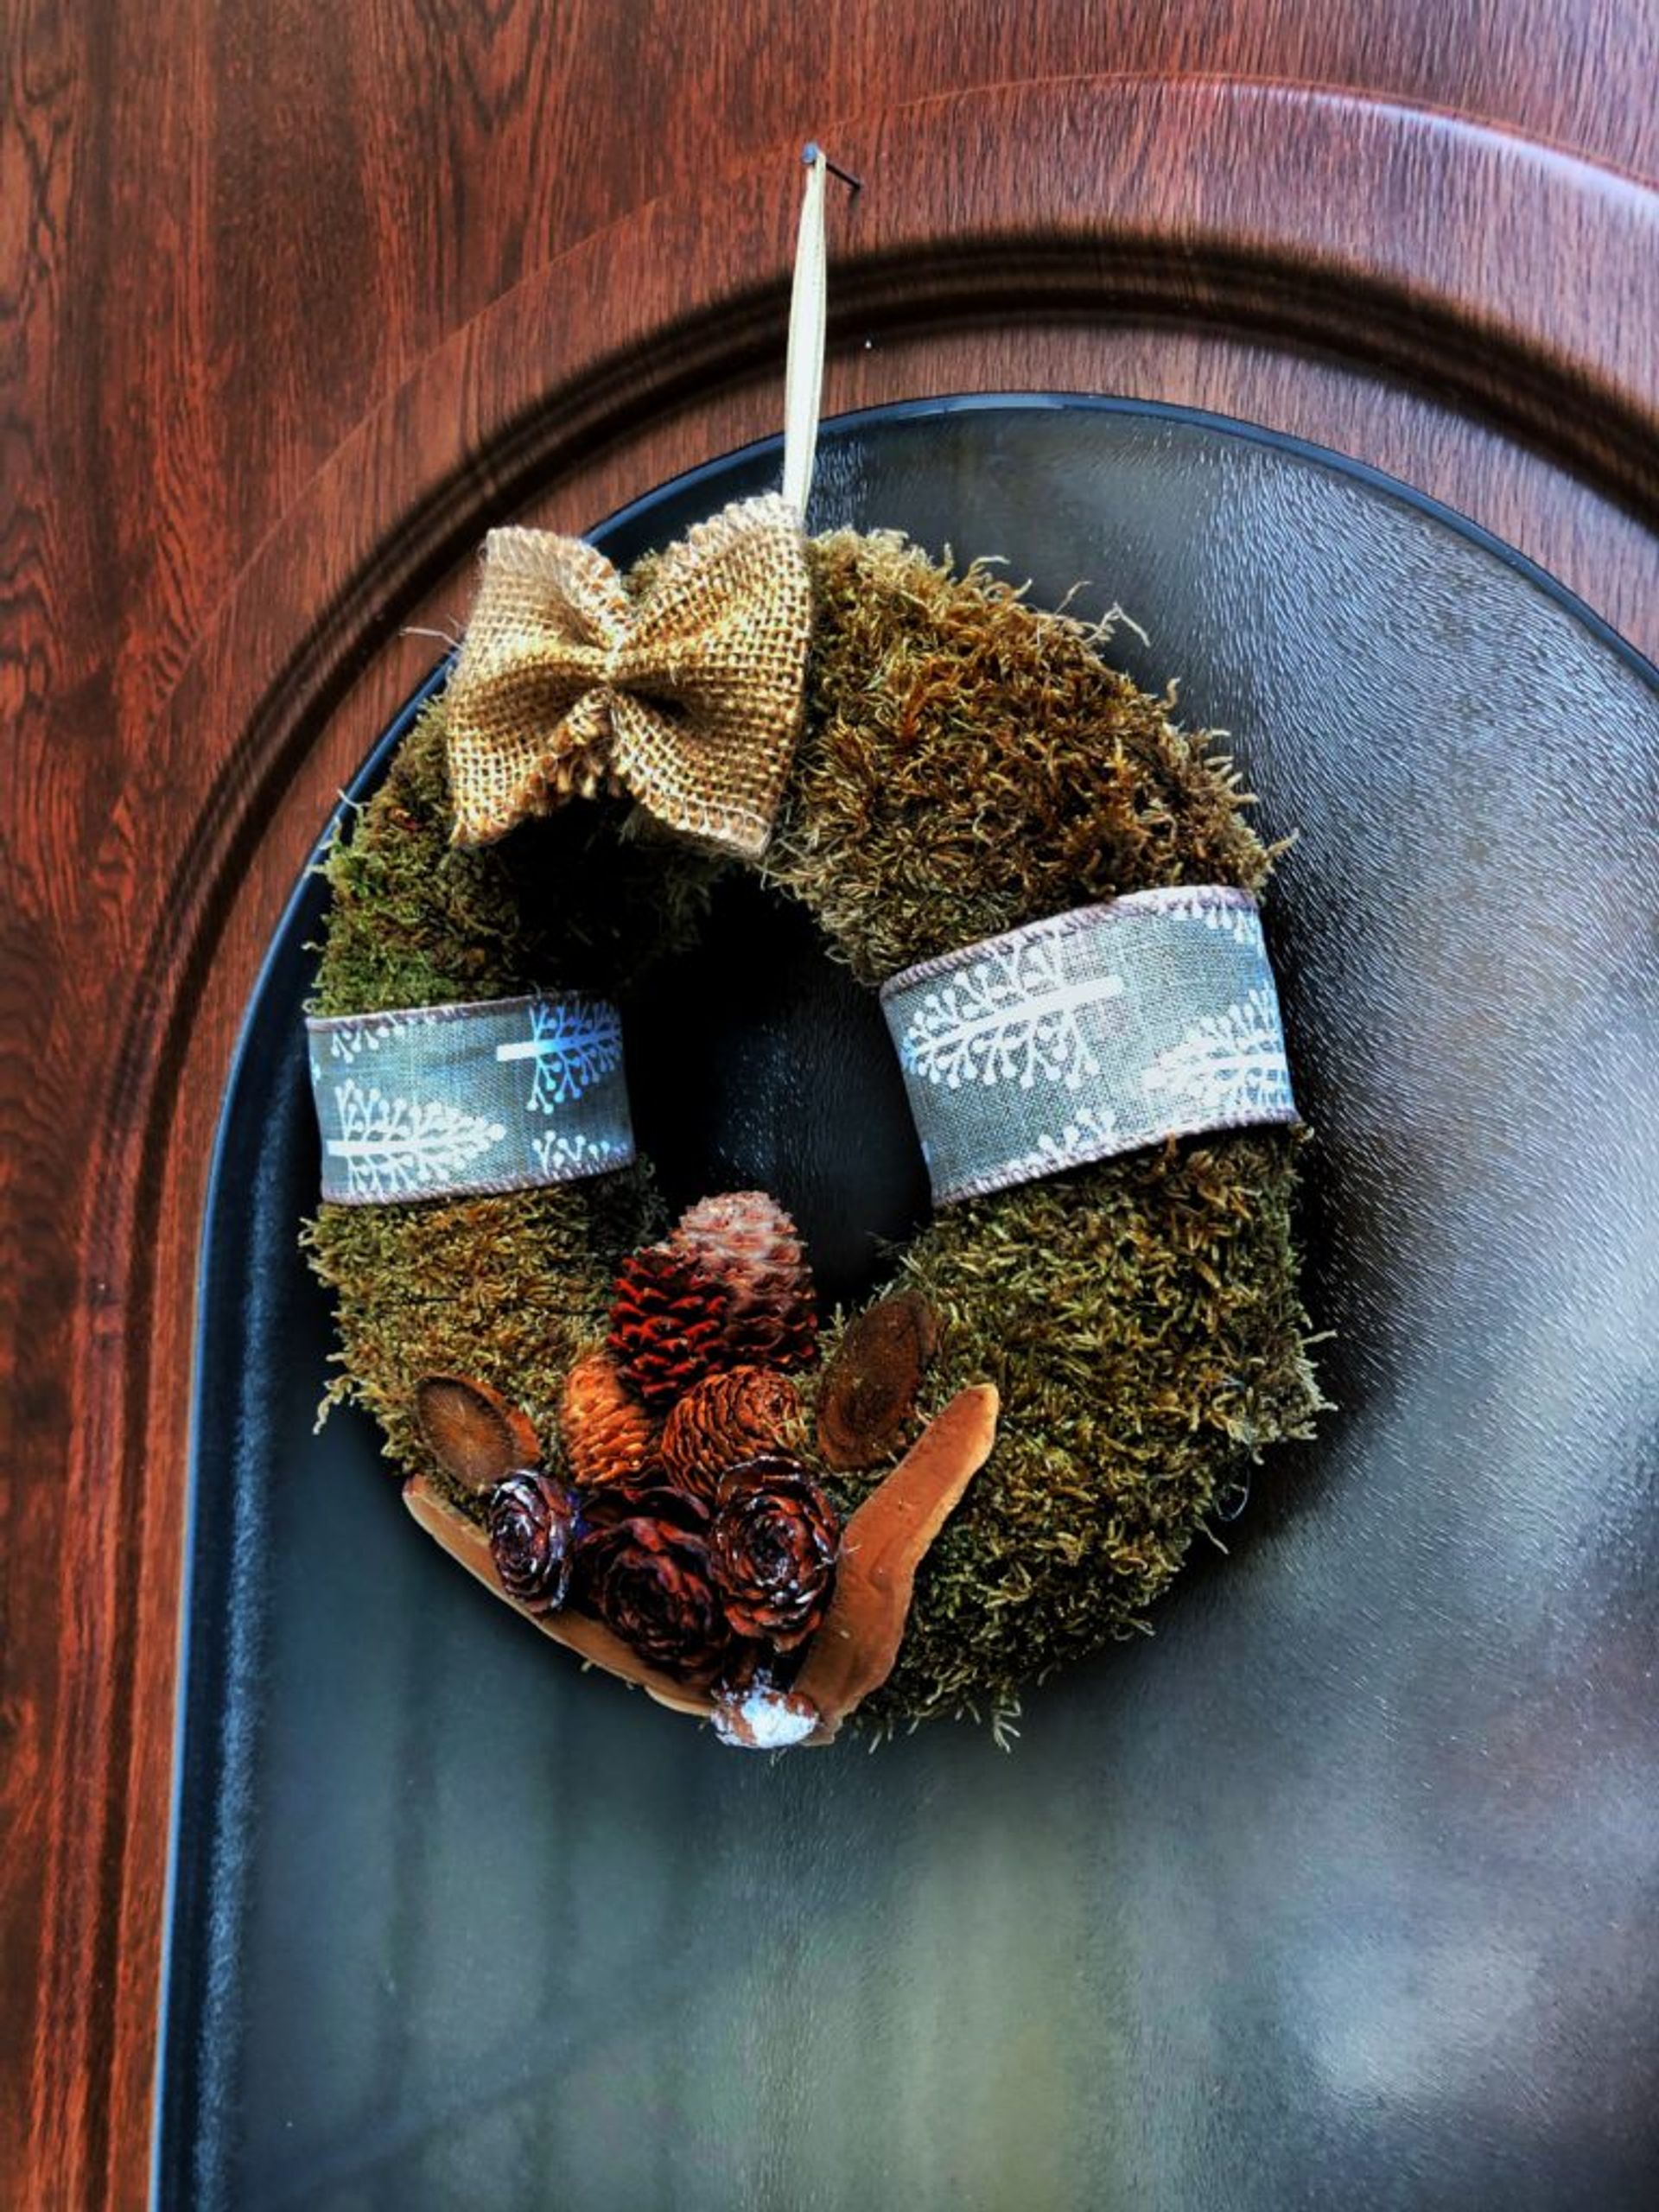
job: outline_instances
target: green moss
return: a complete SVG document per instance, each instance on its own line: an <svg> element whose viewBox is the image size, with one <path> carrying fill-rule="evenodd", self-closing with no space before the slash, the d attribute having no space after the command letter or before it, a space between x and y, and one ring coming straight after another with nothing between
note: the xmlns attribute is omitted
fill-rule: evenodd
<svg viewBox="0 0 1659 2212"><path fill-rule="evenodd" d="M1241 815L1246 803L1227 764L1171 722L1165 708L1101 660L1096 632L1027 607L1016 591L981 569L957 578L899 537L842 532L814 545L815 623L806 726L766 867L770 879L805 901L862 981L877 984L904 965L1050 914L1134 889L1202 880L1256 889L1268 873L1269 857Z"/></svg>
<svg viewBox="0 0 1659 2212"><path fill-rule="evenodd" d="M995 1380L1003 1396L997 1450L923 1567L899 1667L865 1713L878 1726L963 1708L1007 1713L1026 1684L1129 1630L1172 1579L1223 1483L1274 1438L1306 1433L1320 1401L1306 1356L1290 1225L1297 1140L1263 1132L1164 1146L946 1211L916 1239L901 1270L939 1309L945 1334L930 1385L935 1406L970 1381ZM1097 635L1027 603L983 569L958 578L899 537L840 533L813 548L817 609L806 726L766 872L810 907L861 979L873 985L912 962L1090 900L1184 880L1261 888L1271 859L1243 815L1249 800L1225 762L1099 656Z"/></svg>
<svg viewBox="0 0 1659 2212"><path fill-rule="evenodd" d="M452 847L442 699L424 709L375 797L325 863L333 899L312 1009L321 1014L363 1013L551 988L617 990L696 934L721 864L671 840L620 799L571 807L523 827L499 844L470 850Z"/></svg>
<svg viewBox="0 0 1659 2212"><path fill-rule="evenodd" d="M450 814L441 704L428 709L403 746L383 786L327 861L333 903L313 1002L321 1014L355 1013L518 993L537 986L593 987L628 976L693 931L711 870L707 861L630 836L620 808L573 808L499 846L467 853L448 844ZM580 1348L602 1327L616 1265L663 1226L649 1168L643 1163L613 1176L522 1192L402 1206L323 1206L304 1237L315 1270L337 1293L341 1371L329 1396L360 1402L380 1420L391 1459L441 1478L412 1422L413 1385L424 1373L460 1372L492 1382L524 1407L550 1444L563 1376Z"/></svg>
<svg viewBox="0 0 1659 2212"><path fill-rule="evenodd" d="M1305 1433L1319 1400L1306 1357L1289 1222L1294 1181L1294 1140L1264 1132L1166 1146L949 1210L915 1241L901 1272L932 1301L943 1321L941 1352L929 1381L933 1406L970 1381L994 1380L1003 1399L997 1449L923 1567L899 1666L865 1716L887 1724L965 1707L1005 1713L1017 1707L1020 1688L1130 1629L1169 1582L1227 1478L1274 1438Z"/></svg>
<svg viewBox="0 0 1659 2212"><path fill-rule="evenodd" d="M878 1728L947 1712L1009 1713L1024 1686L1135 1627L1177 1570L1222 1485L1274 1439L1305 1433L1320 1402L1306 1357L1291 1233L1297 1140L1269 1131L1176 1142L948 1211L917 1238L900 1267L940 1312L943 1344L928 1383L933 1408L969 1381L995 1380L1004 1400L997 1449L923 1567L899 1668L865 1713ZM817 610L805 725L766 872L815 913L842 956L871 984L912 961L1095 899L1182 880L1260 887L1270 866L1230 766L1100 658L1096 633L1033 608L982 570L957 579L897 537L838 535L812 549ZM619 806L575 807L479 855L449 849L441 707L425 715L350 838L329 860L334 902L316 995L322 1011L359 1011L559 984L613 988L696 929L713 867L680 848L632 835ZM658 1230L650 1175L643 1167L615 1178L513 1196L404 1207L325 1208L309 1232L315 1264L339 1294L345 1376L336 1388L372 1407L401 1464L425 1464L409 1414L413 1380L436 1369L476 1373L511 1394L550 1435L564 1370L601 1321L616 1262Z"/></svg>

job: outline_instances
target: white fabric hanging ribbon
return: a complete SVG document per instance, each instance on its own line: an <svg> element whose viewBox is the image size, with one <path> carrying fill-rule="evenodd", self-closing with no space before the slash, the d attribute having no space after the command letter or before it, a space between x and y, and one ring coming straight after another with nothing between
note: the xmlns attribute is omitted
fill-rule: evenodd
<svg viewBox="0 0 1659 2212"><path fill-rule="evenodd" d="M798 228L787 346L785 406L785 446L782 496L804 519L810 492L819 423L827 314L827 255L825 234L826 159L820 147L807 148L807 174Z"/></svg>

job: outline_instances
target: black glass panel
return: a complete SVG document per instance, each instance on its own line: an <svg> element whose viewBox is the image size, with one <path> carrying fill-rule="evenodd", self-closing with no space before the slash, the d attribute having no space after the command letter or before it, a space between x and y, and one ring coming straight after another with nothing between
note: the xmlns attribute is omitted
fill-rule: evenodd
<svg viewBox="0 0 1659 2212"><path fill-rule="evenodd" d="M1268 918L1302 1105L1319 1133L1308 1160L1308 1286L1333 1413L1316 1444L1275 1455L1218 1559L1191 1571L1141 1641L1034 1693L1011 1757L970 1728L936 1726L888 1748L754 1761L563 1661L415 1534L366 1421L338 1416L314 1437L330 1322L295 1248L318 1170L297 1024L321 911L314 884L299 891L255 998L230 1096L204 1249L188 1617L159 2173L166 2204L365 2212L475 2207L832 2209L1648 2206L1659 2177L1659 1746L1656 1741L1656 898L1659 697L1652 672L1545 580L1456 519L1332 458L1207 419L1109 404L1012 401L893 410L826 428L815 519L903 527L925 543L1002 556L1042 601L1123 605L1122 658L1151 686L1179 675L1186 717L1226 727L1273 836L1297 830ZM803 931L784 924L710 1028L664 1016L635 1077L671 1180L689 1190L713 1163L789 1185L850 1286L917 1202L903 1110L866 1017ZM777 475L770 448L699 473L599 533L620 559ZM768 931L741 904L719 923L735 942ZM689 1083L703 1108L689 1128L671 1093Z"/></svg>

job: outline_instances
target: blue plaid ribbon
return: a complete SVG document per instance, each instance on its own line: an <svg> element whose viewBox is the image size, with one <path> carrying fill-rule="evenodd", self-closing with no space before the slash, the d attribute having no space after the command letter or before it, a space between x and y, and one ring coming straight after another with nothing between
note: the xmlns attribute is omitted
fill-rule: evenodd
<svg viewBox="0 0 1659 2212"><path fill-rule="evenodd" d="M455 1195L506 1192L612 1173L634 1159L619 1013L603 999L564 994L306 1020L311 1077L322 1144L322 1196L340 1204L397 1203Z"/></svg>
<svg viewBox="0 0 1659 2212"><path fill-rule="evenodd" d="M1041 921L909 969L889 980L880 993L938 1205L961 1201L1180 1135L1255 1124L1296 1122L1277 996L1254 899L1231 887L1203 886L1143 892Z"/></svg>

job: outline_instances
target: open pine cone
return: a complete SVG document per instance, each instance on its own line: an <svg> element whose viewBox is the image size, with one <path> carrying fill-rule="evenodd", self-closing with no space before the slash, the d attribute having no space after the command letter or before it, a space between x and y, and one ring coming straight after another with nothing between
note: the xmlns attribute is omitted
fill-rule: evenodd
<svg viewBox="0 0 1659 2212"><path fill-rule="evenodd" d="M828 1498L799 1463L772 1454L730 1471L722 1482L707 1546L710 1571L729 1624L742 1636L762 1640L781 1652L795 1649L819 1626L831 1595L841 1538L840 1521Z"/></svg>
<svg viewBox="0 0 1659 2212"><path fill-rule="evenodd" d="M777 1370L741 1366L707 1376L676 1404L663 1430L660 1450L663 1466L677 1484L712 1498L721 1476L728 1467L761 1454L790 1449L801 1420L800 1398L793 1383Z"/></svg>
<svg viewBox="0 0 1659 2212"><path fill-rule="evenodd" d="M512 1471L496 1485L488 1503L487 1525L492 1560L503 1588L514 1599L538 1611L553 1611L563 1606L569 1582L579 1516L575 1495L555 1477L534 1469Z"/></svg>
<svg viewBox="0 0 1659 2212"><path fill-rule="evenodd" d="M607 1344L626 1381L649 1408L663 1412L715 1367L728 1363L725 1331L732 1304L731 1294L693 1255L658 1244L635 1254L625 1262L618 1279Z"/></svg>
<svg viewBox="0 0 1659 2212"><path fill-rule="evenodd" d="M572 1478L584 1491L637 1476L651 1459L656 1448L658 1423L628 1389L615 1361L606 1351L595 1351L577 1362L567 1377L560 1413L561 1438Z"/></svg>
<svg viewBox="0 0 1659 2212"><path fill-rule="evenodd" d="M575 1598L615 1631L646 1662L688 1682L708 1682L731 1667L736 1640L710 1578L709 1548L702 1535L664 1520L637 1516L588 1535L577 1548Z"/></svg>
<svg viewBox="0 0 1659 2212"><path fill-rule="evenodd" d="M686 1211L669 1240L669 1249L697 1261L728 1292L731 1303L725 1324L727 1362L784 1369L808 1366L816 1353L817 1317L811 1274L791 1217L765 1192L751 1191L704 1198Z"/></svg>

